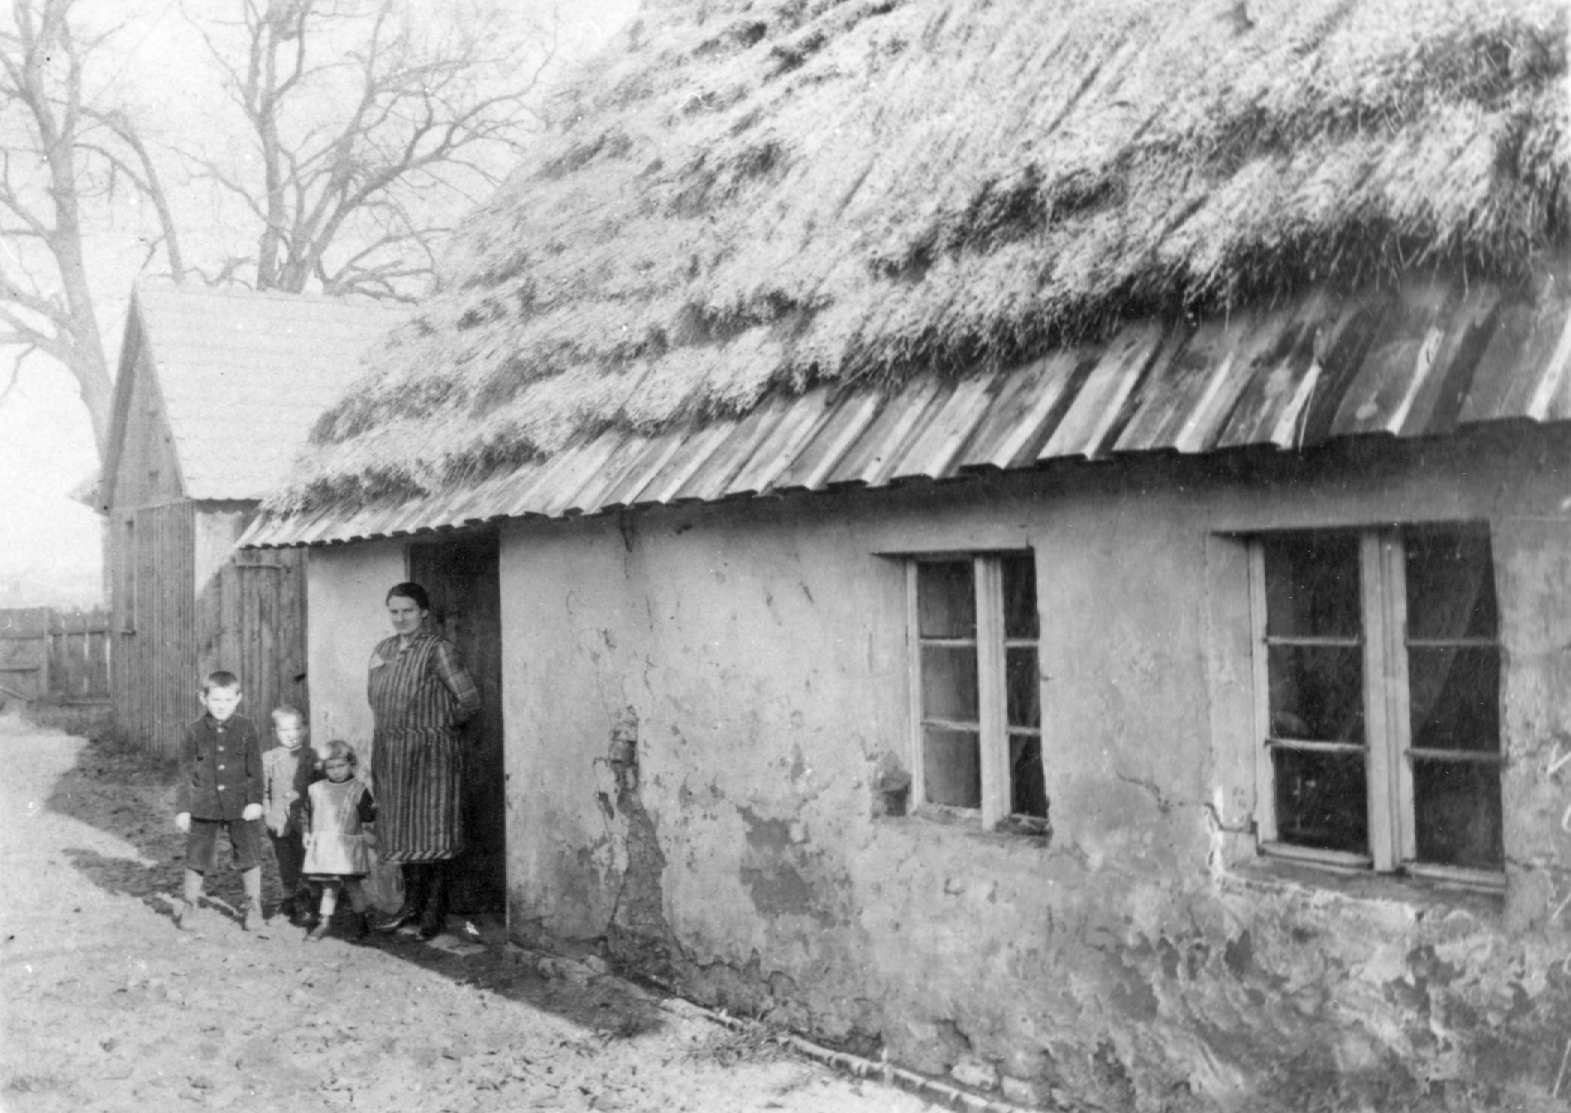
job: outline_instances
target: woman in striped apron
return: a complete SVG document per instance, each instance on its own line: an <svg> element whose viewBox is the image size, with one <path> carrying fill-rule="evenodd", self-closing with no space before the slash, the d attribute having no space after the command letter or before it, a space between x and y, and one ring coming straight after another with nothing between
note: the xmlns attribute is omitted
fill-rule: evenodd
<svg viewBox="0 0 1571 1113"><path fill-rule="evenodd" d="M401 865L405 899L397 912L377 926L380 931L393 932L417 918L422 939L439 934L445 921L450 862L464 849L461 809L463 760L462 739L456 728L480 709L480 695L453 645L428 629L429 594L417 583L401 583L390 589L385 601L395 634L377 644L369 662L368 693L374 721L371 772L378 805L377 836L381 860Z"/></svg>

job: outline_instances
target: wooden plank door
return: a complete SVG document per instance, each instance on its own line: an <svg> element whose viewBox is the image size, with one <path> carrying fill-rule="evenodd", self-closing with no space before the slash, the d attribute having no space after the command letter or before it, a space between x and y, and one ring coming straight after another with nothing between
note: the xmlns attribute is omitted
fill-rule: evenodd
<svg viewBox="0 0 1571 1113"><path fill-rule="evenodd" d="M264 550L236 553L226 602L231 606L232 636L237 648L235 658L243 669L242 684L247 686L248 711L269 746L270 710L283 704L297 707L309 722L309 705L306 681L306 599L303 550Z"/></svg>
<svg viewBox="0 0 1571 1113"><path fill-rule="evenodd" d="M469 847L459 863L450 898L454 912L500 912L506 909L505 844L505 797L501 689L501 635L498 542L495 534L478 534L410 545L410 578L425 587L432 600L432 627L455 645L480 692L483 701L479 714L462 728L469 744L465 747L464 820Z"/></svg>
<svg viewBox="0 0 1571 1113"><path fill-rule="evenodd" d="M234 555L205 586L196 600L199 617L198 674L222 668L238 674L245 700L242 713L253 719L262 735L264 748L270 746L270 711L285 704L295 706L310 721L306 669L306 602L303 550L243 550Z"/></svg>

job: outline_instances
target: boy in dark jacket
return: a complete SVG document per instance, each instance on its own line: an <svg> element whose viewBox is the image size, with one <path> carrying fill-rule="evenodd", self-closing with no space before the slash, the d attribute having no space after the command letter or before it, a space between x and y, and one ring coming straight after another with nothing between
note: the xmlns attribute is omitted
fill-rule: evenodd
<svg viewBox="0 0 1571 1113"><path fill-rule="evenodd" d="M216 867L218 835L227 834L235 867L241 871L246 903L241 923L247 931L261 924L260 820L263 812L263 770L259 737L252 721L234 713L241 699L239 679L231 672L217 670L206 677L200 697L206 714L186 728L180 745L176 825L187 837L183 900L173 916L177 927L186 928L202 894L204 876Z"/></svg>

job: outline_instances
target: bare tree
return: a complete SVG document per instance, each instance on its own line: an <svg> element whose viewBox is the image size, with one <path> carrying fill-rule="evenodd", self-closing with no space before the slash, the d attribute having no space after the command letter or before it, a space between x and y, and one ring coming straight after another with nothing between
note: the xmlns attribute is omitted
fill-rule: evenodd
<svg viewBox="0 0 1571 1113"><path fill-rule="evenodd" d="M108 34L86 35L72 16L76 0L12 0L12 26L0 27L0 344L20 354L0 385L2 399L28 355L60 360L78 380L102 455L109 429L112 387L87 272L85 242L97 208L128 188L148 203L157 232L149 234L144 267L180 281L193 274L210 283L240 282L260 288L412 298L430 276L435 246L452 220L492 187L538 122L530 103L541 72L555 53L550 28L523 27L503 0L448 0L417 11L411 0L234 0L229 23L212 19L206 3L191 20L203 36L239 114L235 132L248 137L244 157L224 159L208 136L164 146L151 141L133 112L111 104L87 82L91 65L105 56ZM181 183L190 178L208 178L246 212L250 227L197 210ZM187 258L179 231L196 223L234 228L238 240L207 236L201 260Z"/></svg>
<svg viewBox="0 0 1571 1113"><path fill-rule="evenodd" d="M203 170L241 202L260 225L252 259L256 287L300 291L318 283L326 292L408 297L430 273L434 244L447 229L445 221L475 203L477 189L489 190L538 121L530 100L541 71L554 54L548 34L536 27L530 66L521 72L505 5L450 5L444 20L421 19L403 0L242 0L244 51L235 51L213 30L204 36L252 135L254 149L245 175L209 156L199 160Z"/></svg>
<svg viewBox="0 0 1571 1113"><path fill-rule="evenodd" d="M27 356L38 353L62 362L76 378L101 452L108 434L113 387L94 310L84 253L84 209L105 193L104 176L122 175L151 196L164 196L157 170L128 120L101 113L84 103L84 70L103 37L80 39L68 18L74 0L13 0L14 29L0 30L0 266L0 345L14 346L18 353L0 394L10 391ZM166 207L159 207L165 230L161 243L177 278L182 270L177 236Z"/></svg>

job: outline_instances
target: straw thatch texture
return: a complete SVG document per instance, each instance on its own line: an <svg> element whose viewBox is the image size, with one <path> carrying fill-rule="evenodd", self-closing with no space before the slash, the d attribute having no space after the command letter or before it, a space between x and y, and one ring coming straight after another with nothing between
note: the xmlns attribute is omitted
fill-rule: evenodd
<svg viewBox="0 0 1571 1113"><path fill-rule="evenodd" d="M388 343L359 389L326 415L273 512L441 486L558 449L576 435L619 424L645 430L749 409L769 391L1011 363L1139 313L1213 312L1278 297L1313 282L1353 284L1440 261L1507 277L1562 242L1571 208L1564 5L1552 0L660 0L568 93L566 123L466 225L440 294Z"/></svg>

